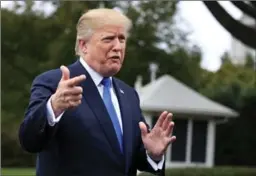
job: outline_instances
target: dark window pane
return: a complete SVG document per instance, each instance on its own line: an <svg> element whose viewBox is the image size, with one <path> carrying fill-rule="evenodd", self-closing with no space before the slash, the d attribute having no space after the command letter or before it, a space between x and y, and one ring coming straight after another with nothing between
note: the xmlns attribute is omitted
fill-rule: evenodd
<svg viewBox="0 0 256 176"><path fill-rule="evenodd" d="M175 122L175 126L173 131L173 135L177 136L177 137L176 141L172 144L171 151L171 161L181 161L181 162L185 161L186 157L186 150L187 132L187 126L188 120L179 119L175 119L174 122Z"/></svg>
<svg viewBox="0 0 256 176"><path fill-rule="evenodd" d="M151 128L153 128L157 121L159 117L158 116L154 116L152 119Z"/></svg>
<svg viewBox="0 0 256 176"><path fill-rule="evenodd" d="M206 150L206 146L207 128L207 121L193 121L193 128L192 145L192 162L205 162Z"/></svg>

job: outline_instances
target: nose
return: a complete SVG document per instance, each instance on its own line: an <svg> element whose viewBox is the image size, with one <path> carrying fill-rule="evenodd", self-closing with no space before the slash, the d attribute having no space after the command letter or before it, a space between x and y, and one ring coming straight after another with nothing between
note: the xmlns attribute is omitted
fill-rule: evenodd
<svg viewBox="0 0 256 176"><path fill-rule="evenodd" d="M116 39L115 39L113 47L113 51L115 51L116 52L121 50L122 49L122 45L118 38Z"/></svg>

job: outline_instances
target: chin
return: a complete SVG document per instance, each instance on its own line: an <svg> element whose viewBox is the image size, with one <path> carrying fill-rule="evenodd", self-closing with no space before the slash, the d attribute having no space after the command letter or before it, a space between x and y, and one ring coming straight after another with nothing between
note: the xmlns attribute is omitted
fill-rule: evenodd
<svg viewBox="0 0 256 176"><path fill-rule="evenodd" d="M120 65L118 66L112 67L105 72L104 76L114 76L115 75L120 71L121 67Z"/></svg>
<svg viewBox="0 0 256 176"><path fill-rule="evenodd" d="M112 70L111 70L110 74L113 76L117 74L120 70L121 69L114 69Z"/></svg>

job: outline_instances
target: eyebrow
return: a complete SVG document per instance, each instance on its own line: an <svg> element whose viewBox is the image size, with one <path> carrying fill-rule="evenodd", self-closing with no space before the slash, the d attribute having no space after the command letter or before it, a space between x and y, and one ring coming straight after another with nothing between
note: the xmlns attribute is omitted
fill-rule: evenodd
<svg viewBox="0 0 256 176"><path fill-rule="evenodd" d="M112 39L116 37L116 35L112 34L108 34L110 35L102 36L102 39ZM118 38L125 39L126 39L126 38L124 34L120 34L119 33Z"/></svg>

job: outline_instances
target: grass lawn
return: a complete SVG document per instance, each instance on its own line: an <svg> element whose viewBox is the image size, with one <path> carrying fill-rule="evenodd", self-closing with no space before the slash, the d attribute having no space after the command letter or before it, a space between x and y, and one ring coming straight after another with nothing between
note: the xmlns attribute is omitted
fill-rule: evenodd
<svg viewBox="0 0 256 176"><path fill-rule="evenodd" d="M35 176L35 169L31 168L1 168L1 176Z"/></svg>
<svg viewBox="0 0 256 176"><path fill-rule="evenodd" d="M254 168L248 168L230 167L218 167L214 168L200 168L172 169L166 169L166 176L256 176L256 169ZM33 168L2 168L1 171L1 176L35 176L35 169ZM154 176L146 173L142 173L138 175L141 176Z"/></svg>

